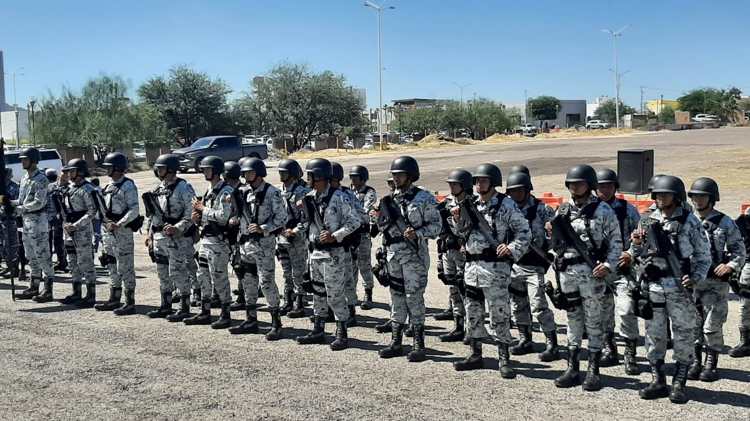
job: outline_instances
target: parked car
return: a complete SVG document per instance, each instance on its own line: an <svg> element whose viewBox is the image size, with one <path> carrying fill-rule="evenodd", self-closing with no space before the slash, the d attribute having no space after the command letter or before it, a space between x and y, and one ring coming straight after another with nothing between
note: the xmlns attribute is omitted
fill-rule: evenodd
<svg viewBox="0 0 750 421"><path fill-rule="evenodd" d="M538 127L532 124L528 123L524 124L523 124L517 129L517 133L519 133L523 135L534 135L538 133Z"/></svg>
<svg viewBox="0 0 750 421"><path fill-rule="evenodd" d="M52 168L60 172L63 166L61 157L57 150L53 149L40 149L40 161L37 167L43 172L47 169ZM19 155L21 150L5 150L5 161L6 169L12 169L12 179L17 182L20 182L23 172Z"/></svg>
<svg viewBox="0 0 750 421"><path fill-rule="evenodd" d="M194 169L198 172L198 166L200 162L204 157L213 155L218 156L226 161L237 161L243 157L254 157L262 159L268 159L268 149L266 143L250 143L237 136L210 136L200 138L193 142L190 146L171 151L180 158L180 169L183 171Z"/></svg>
<svg viewBox="0 0 750 421"><path fill-rule="evenodd" d="M710 122L718 122L719 120L718 116L707 114L697 114L696 116L691 119L695 122L701 122L705 123Z"/></svg>
<svg viewBox="0 0 750 421"><path fill-rule="evenodd" d="M589 120L586 124L586 128L589 129L606 129L610 127L610 124L602 120Z"/></svg>

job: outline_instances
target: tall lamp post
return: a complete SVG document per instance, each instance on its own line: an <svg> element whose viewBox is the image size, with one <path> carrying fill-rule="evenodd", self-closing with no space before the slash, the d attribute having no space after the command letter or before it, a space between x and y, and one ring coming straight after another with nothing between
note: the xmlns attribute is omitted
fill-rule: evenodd
<svg viewBox="0 0 750 421"><path fill-rule="evenodd" d="M396 8L393 6L386 7L368 0L364 2L364 6L374 9L378 15L378 60L379 96L378 119L378 128L380 143L380 149L384 150L383 141L383 117L382 80L382 68L383 70L382 61L382 14L384 10L392 10Z"/></svg>
<svg viewBox="0 0 750 421"><path fill-rule="evenodd" d="M619 130L620 126L620 76L618 66L617 44L617 40L630 25L627 25L616 31L608 29L602 29L602 31L612 36L613 43L614 61L615 88L616 92L616 126Z"/></svg>

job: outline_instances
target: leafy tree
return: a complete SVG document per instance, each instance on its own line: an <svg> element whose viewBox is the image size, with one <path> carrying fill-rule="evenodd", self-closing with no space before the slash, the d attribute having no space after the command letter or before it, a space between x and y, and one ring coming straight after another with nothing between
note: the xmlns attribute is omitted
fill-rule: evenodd
<svg viewBox="0 0 750 421"><path fill-rule="evenodd" d="M616 99L610 99L600 104L600 105L595 112L594 118L602 120L615 126L617 117L616 107ZM626 105L621 101L619 105L619 110L620 118L627 114L633 114L637 111L632 107Z"/></svg>
<svg viewBox="0 0 750 421"><path fill-rule="evenodd" d="M561 106L559 99L551 96L541 96L529 99L528 104L531 116L536 120L555 120L557 117L557 113Z"/></svg>
<svg viewBox="0 0 750 421"><path fill-rule="evenodd" d="M695 89L678 98L680 105L680 109L684 111L689 111L692 116L700 113L704 113L716 115L723 121L733 120L735 114L740 108L741 89L734 87L724 90L725 89L705 88Z"/></svg>
<svg viewBox="0 0 750 421"><path fill-rule="evenodd" d="M658 116L658 122L665 124L671 124L675 123L675 113L674 109L670 106L666 105L660 112Z"/></svg>

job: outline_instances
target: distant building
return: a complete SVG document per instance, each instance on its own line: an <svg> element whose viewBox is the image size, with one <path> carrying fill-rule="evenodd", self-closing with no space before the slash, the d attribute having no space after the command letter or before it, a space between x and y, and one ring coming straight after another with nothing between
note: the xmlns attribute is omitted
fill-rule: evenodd
<svg viewBox="0 0 750 421"><path fill-rule="evenodd" d="M5 111L9 109L9 107L6 102L5 89L5 82L4 61L3 52L4 51L0 50L0 112Z"/></svg>
<svg viewBox="0 0 750 421"><path fill-rule="evenodd" d="M679 102L676 100L660 99L655 100L650 100L646 102L646 106L647 110L655 114L659 114L664 108L668 106L675 110L679 110Z"/></svg>
<svg viewBox="0 0 750 421"><path fill-rule="evenodd" d="M449 100L437 99L415 98L408 99L403 99L393 100L393 107L399 111L403 111L417 109L432 108L437 106L441 106L443 107L450 103L456 101Z"/></svg>
<svg viewBox="0 0 750 421"><path fill-rule="evenodd" d="M601 96L597 98L591 103L586 103L586 118L588 119L593 118L596 114L597 109L598 111L599 106L606 102L611 100L611 98L607 96Z"/></svg>
<svg viewBox="0 0 750 421"><path fill-rule="evenodd" d="M365 110L367 109L367 102L366 89L362 88L352 87L352 91L358 99L359 101L360 109Z"/></svg>
<svg viewBox="0 0 750 421"><path fill-rule="evenodd" d="M15 111L8 111L0 112L0 125L2 129L1 135L6 141L20 139L30 139L29 124L29 114L27 110L19 108L18 113L18 120L16 123L16 115Z"/></svg>
<svg viewBox="0 0 750 421"><path fill-rule="evenodd" d="M560 100L560 108L557 113L557 118L553 120L542 120L530 121L530 123L535 125L538 127L543 127L545 122L549 128L557 127L562 128L573 127L577 125L584 125L587 111L587 104L585 100Z"/></svg>

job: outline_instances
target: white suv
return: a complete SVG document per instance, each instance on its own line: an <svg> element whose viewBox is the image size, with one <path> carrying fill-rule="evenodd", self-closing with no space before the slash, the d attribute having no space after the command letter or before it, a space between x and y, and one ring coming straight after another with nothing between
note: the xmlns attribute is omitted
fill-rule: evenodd
<svg viewBox="0 0 750 421"><path fill-rule="evenodd" d="M610 127L610 124L601 120L591 120L586 123L586 128L589 129L606 129Z"/></svg>
<svg viewBox="0 0 750 421"><path fill-rule="evenodd" d="M38 167L43 173L45 169L51 168L54 169L59 173L62 168L62 163L60 155L56 149L40 149L40 156L41 158ZM12 169L12 179L17 182L20 182L23 172L23 171L19 157L20 150L5 150L5 161L6 169Z"/></svg>
<svg viewBox="0 0 750 421"><path fill-rule="evenodd" d="M695 122L716 122L719 120L717 116L708 114L697 114L696 116L691 119Z"/></svg>

